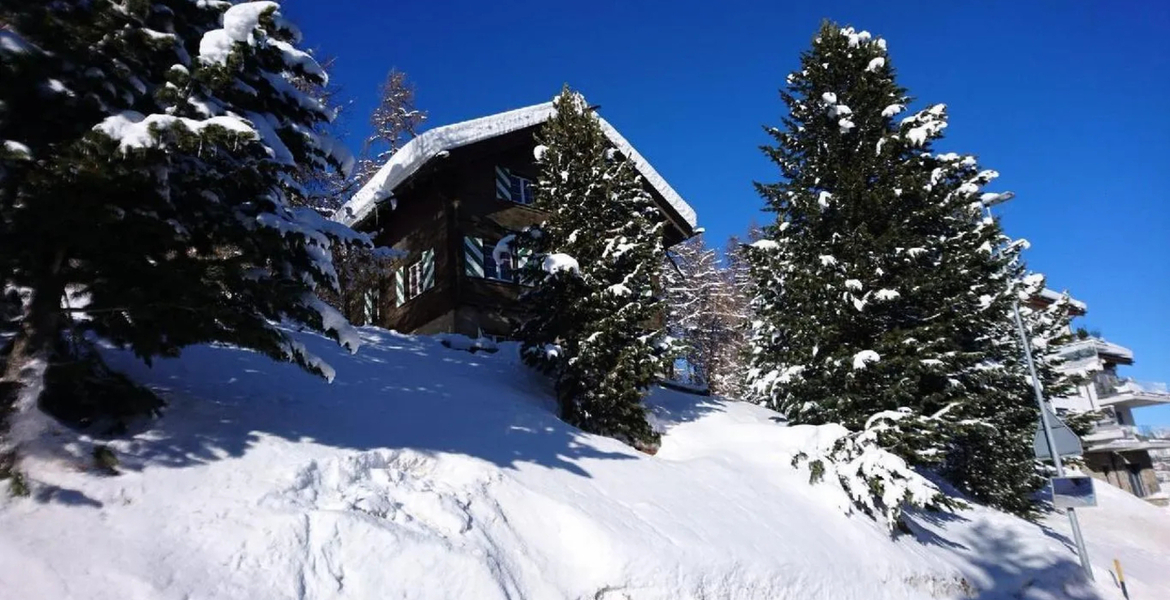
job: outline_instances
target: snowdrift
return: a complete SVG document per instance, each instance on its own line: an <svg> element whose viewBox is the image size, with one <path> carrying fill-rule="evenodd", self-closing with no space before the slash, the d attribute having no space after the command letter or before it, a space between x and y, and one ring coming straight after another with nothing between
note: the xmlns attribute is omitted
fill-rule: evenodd
<svg viewBox="0 0 1170 600"><path fill-rule="evenodd" d="M790 458L817 428L784 426L772 412L750 405L659 389L652 394L653 419L665 433L660 454L648 457L612 440L584 434L557 420L545 382L518 364L515 346L504 344L495 355L450 350L434 338L404 336L368 327L361 352L352 357L319 336L298 337L338 370L332 385L257 354L235 348L202 346L148 368L121 352L109 351L108 360L167 397L166 416L111 444L120 460L120 475L98 475L90 457L97 440L60 428L33 450L27 464L34 497L0 501L0 598L37 599L262 599L311 598L679 600L694 599L1120 598L1104 568L1121 551L1131 588L1150 599L1170 588L1166 571L1170 513L1112 490L1101 490L1106 508L1083 511L1099 585L1085 583L1060 517L1038 526L978 506L957 515L915 514L912 534L892 538L867 516L843 514L844 492L828 482L810 487L807 473L790 467Z"/></svg>

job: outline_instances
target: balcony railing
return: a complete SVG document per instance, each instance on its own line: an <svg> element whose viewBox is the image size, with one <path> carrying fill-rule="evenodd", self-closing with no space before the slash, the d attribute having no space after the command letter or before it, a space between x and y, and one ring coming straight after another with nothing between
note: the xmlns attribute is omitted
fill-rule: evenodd
<svg viewBox="0 0 1170 600"><path fill-rule="evenodd" d="M1170 402L1170 388L1164 383L1141 382L1127 378L1122 378L1109 371L1101 371L1093 374L1093 383L1099 398L1106 398L1126 394L1138 394L1152 396L1165 396Z"/></svg>
<svg viewBox="0 0 1170 600"><path fill-rule="evenodd" d="M1074 361L1090 357L1105 356L1117 359L1126 364L1133 363L1133 353L1131 349L1097 337L1090 337L1071 342L1062 346L1059 350L1060 354L1068 361Z"/></svg>
<svg viewBox="0 0 1170 600"><path fill-rule="evenodd" d="M1096 422L1090 432L1084 436L1084 440L1091 444L1107 444L1111 446L1124 446L1141 444L1151 442L1164 442L1170 445L1170 440L1164 440L1156 436L1148 426L1137 426L1120 424L1110 418L1106 417Z"/></svg>

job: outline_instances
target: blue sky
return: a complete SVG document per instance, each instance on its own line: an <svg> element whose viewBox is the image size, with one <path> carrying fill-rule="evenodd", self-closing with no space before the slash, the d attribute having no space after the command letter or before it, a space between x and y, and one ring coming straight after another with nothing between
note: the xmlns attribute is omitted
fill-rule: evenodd
<svg viewBox="0 0 1170 600"><path fill-rule="evenodd" d="M352 147L358 147L381 80L392 65L407 72L417 84L419 106L429 111L434 126L549 100L565 82L582 91L696 209L712 245L744 230L752 220L768 220L750 182L776 180L777 171L756 149L768 140L760 126L778 124L783 108L776 93L824 17L886 37L899 80L922 103L946 102L951 119L941 150L978 154L983 165L1002 173L995 189L1016 191L1016 199L997 210L1009 235L1030 239L1029 266L1048 275L1051 288L1068 289L1090 306L1081 324L1135 350L1136 364L1121 373L1143 380L1170 382L1170 128L1170 1L910 2L709 2L516 2L332 0L287 0L285 10L305 31L307 44L337 59L333 77L352 103L347 114ZM1138 423L1170 426L1170 406L1137 410Z"/></svg>

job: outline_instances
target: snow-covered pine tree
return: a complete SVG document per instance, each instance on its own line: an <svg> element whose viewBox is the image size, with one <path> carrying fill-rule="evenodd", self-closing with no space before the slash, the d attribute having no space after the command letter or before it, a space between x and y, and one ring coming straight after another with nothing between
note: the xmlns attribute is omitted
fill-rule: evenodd
<svg viewBox="0 0 1170 600"><path fill-rule="evenodd" d="M356 170L356 162L354 169L348 173L340 169L320 169L317 165L309 164L298 168L295 179L304 192L289 199L297 205L312 207L322 214L329 216L341 206L355 188L353 175ZM316 135L340 138L346 131L343 117L345 105L337 100L341 92L340 87L333 83L330 74L336 62L335 57L320 60L320 68L325 77L293 77L292 82L295 87L317 103L334 118L328 121L323 121L313 124Z"/></svg>
<svg viewBox="0 0 1170 600"><path fill-rule="evenodd" d="M980 169L975 157L933 153L932 146L947 125L945 106L939 104L900 119L912 99L896 82L884 39L825 22L781 95L788 109L783 128L768 129L778 145L764 149L781 170L781 183L757 186L777 218L750 254L758 291L754 304L757 316L751 337L753 388L795 423L840 423L857 432L875 413L904 409L911 411L897 435L886 435L882 443L914 465L939 465L959 443L993 441L1006 458L1003 468L1021 476L1006 483L970 476L971 460L954 463L944 472L975 498L1017 512L1031 500L1030 426L1036 417L1000 343L1019 274L1018 247L1008 245L997 221L981 216L981 189L998 174ZM963 435L955 438L955 423L964 423Z"/></svg>
<svg viewBox="0 0 1170 600"><path fill-rule="evenodd" d="M663 220L632 164L613 147L583 97L567 88L554 101L556 111L540 132L536 158L540 168L534 203L551 215L543 225L517 237L517 244L534 252L526 276L534 286L521 297L531 316L518 330L525 362L553 376L562 419L587 431L617 438L649 453L657 449L658 435L647 422L642 398L663 366L656 349L662 335L659 325L661 304L655 294L664 258L662 236Z"/></svg>
<svg viewBox="0 0 1170 600"><path fill-rule="evenodd" d="M1024 494L1021 490L1037 490L1044 485L1043 473L1038 469L1031 443L1038 424L1033 390L1016 324L1010 314L1000 325L994 340L1000 356L997 371L988 375L996 377L996 389L1018 399L1015 404L994 396L987 396L982 405L976 400L957 414L982 414L974 428L965 422L954 426L954 438L942 472L962 488L976 490L973 495L980 500L1024 516L1033 516L1038 508L1031 494ZM1044 276L1032 274L1014 282L1013 289L1020 302L1020 313L1028 335L1034 361L1046 400L1073 395L1078 379L1058 369L1063 362L1059 347L1071 340L1068 330L1071 307L1071 298L1066 293L1045 308L1035 308L1026 300L1036 297L1044 288Z"/></svg>
<svg viewBox="0 0 1170 600"><path fill-rule="evenodd" d="M1068 292L1062 292L1058 298L1042 308L1035 307L1033 303L1021 299L1020 310L1027 333L1031 335L1030 342L1036 366L1046 399L1068 397L1076 394L1076 388L1084 379L1066 372L1061 367L1067 361L1061 351L1061 347L1072 342L1074 338L1070 325L1072 317L1073 301ZM1022 288L1019 293L1022 297L1037 298L1046 287L1046 277L1039 273L1033 273L1021 279ZM1022 353L1022 349L1017 346L1008 351ZM1012 339L1014 344L1018 344L1018 335ZM1021 372L1027 368L1021 365Z"/></svg>
<svg viewBox="0 0 1170 600"><path fill-rule="evenodd" d="M348 168L344 147L313 132L331 113L295 86L297 79L321 79L324 75L312 57L296 47L300 35L272 1L232 3L185 0L161 0L153 2L2 2L0 21L6 24L0 54L6 84L0 87L0 138L10 140L0 174L0 257L5 267L5 285L25 291L21 328L6 363L5 380L27 384L42 375L50 354L66 352L83 337L61 343L66 330L84 329L129 349L142 358L177 355L186 345L219 341L247 347L329 378L332 370L287 335L277 324L282 321L320 330L354 349L358 342L343 317L316 298L315 289L337 285L329 250L337 241L363 242L346 229L292 204L302 190L294 178L298 167ZM11 420L35 414L36 394L10 395ZM28 429L14 427L3 443L9 453ZM81 422L117 408L94 405ZM84 321L66 316L83 309Z"/></svg>

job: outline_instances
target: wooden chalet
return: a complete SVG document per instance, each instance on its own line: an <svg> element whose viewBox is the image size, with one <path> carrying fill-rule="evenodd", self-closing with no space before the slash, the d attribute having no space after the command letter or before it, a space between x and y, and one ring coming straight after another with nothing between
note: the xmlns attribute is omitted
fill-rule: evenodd
<svg viewBox="0 0 1170 600"><path fill-rule="evenodd" d="M539 172L534 160L535 134L553 112L552 102L428 130L402 147L353 198L340 209L334 219L370 234L378 246L392 247L405 255L382 291L366 298L366 323L409 333L456 333L472 336L508 337L524 314L518 301L517 258L505 253L492 254L500 238L545 220L547 214L533 208L533 182ZM668 224L664 240L668 247L695 235L696 213L608 122L599 120L615 148L634 163Z"/></svg>

